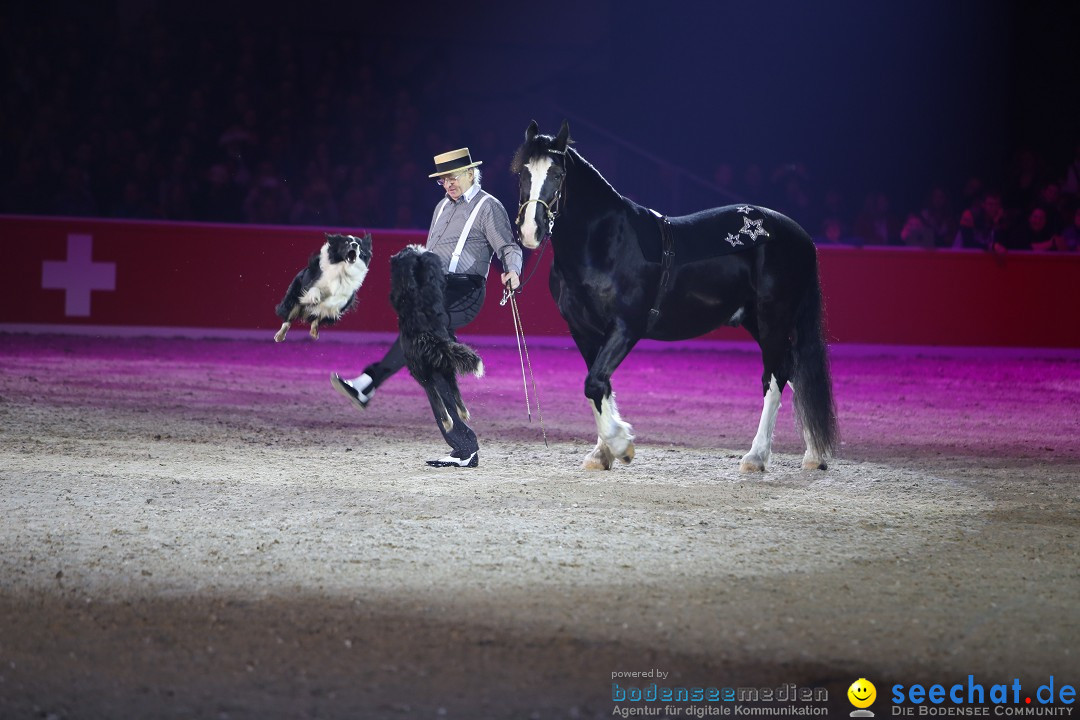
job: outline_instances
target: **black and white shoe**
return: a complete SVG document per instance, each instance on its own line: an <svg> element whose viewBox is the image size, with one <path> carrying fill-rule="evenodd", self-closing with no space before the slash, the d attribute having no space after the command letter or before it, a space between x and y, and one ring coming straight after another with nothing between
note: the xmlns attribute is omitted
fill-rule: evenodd
<svg viewBox="0 0 1080 720"><path fill-rule="evenodd" d="M454 450L453 453L437 460L428 460L427 465L434 467L449 467L472 468L478 467L478 451L472 453L466 457L462 458L457 457Z"/></svg>
<svg viewBox="0 0 1080 720"><path fill-rule="evenodd" d="M336 373L331 373L331 383L334 389L350 400L362 410L366 408L376 390L372 387L373 379L366 373L352 380L345 380Z"/></svg>

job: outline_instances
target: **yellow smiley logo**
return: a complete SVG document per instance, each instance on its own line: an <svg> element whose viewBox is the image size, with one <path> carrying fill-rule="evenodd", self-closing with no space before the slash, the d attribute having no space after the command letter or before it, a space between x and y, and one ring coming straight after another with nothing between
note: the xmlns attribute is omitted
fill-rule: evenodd
<svg viewBox="0 0 1080 720"><path fill-rule="evenodd" d="M862 709L866 708L873 704L876 698L876 688L872 683L864 678L860 678L849 687L847 694L849 700L854 707Z"/></svg>

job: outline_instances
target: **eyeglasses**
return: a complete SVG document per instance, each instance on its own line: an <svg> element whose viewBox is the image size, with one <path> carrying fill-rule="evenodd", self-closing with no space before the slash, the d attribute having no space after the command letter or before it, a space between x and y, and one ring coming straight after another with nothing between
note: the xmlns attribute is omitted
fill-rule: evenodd
<svg viewBox="0 0 1080 720"><path fill-rule="evenodd" d="M436 184L443 187L451 183L455 183L463 176L459 175L454 175L452 176L446 176L435 179Z"/></svg>

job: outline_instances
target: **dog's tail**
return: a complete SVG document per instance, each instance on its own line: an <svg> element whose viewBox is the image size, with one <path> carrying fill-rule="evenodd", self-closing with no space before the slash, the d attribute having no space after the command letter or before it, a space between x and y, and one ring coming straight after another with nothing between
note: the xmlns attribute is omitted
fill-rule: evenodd
<svg viewBox="0 0 1080 720"><path fill-rule="evenodd" d="M472 374L476 377L483 377L485 370L482 360L472 348L460 342L450 341L447 346L447 354L456 374Z"/></svg>
<svg viewBox="0 0 1080 720"><path fill-rule="evenodd" d="M459 342L445 340L431 333L421 333L412 339L411 352L406 352L406 360L411 372L419 379L433 372L439 372L451 375L470 374L480 377L484 374L484 367L481 359L471 347Z"/></svg>

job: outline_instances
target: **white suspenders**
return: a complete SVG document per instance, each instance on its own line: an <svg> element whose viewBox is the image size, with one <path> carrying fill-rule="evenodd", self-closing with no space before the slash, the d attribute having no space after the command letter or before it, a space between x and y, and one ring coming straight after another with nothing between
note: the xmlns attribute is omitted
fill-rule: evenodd
<svg viewBox="0 0 1080 720"><path fill-rule="evenodd" d="M486 194L481 198L471 212L464 226L451 257L448 269L449 274L456 272L458 263L469 233L474 223L479 210L485 202L489 199L490 195ZM433 225L437 222L443 211L450 201L448 200L441 204Z"/></svg>

